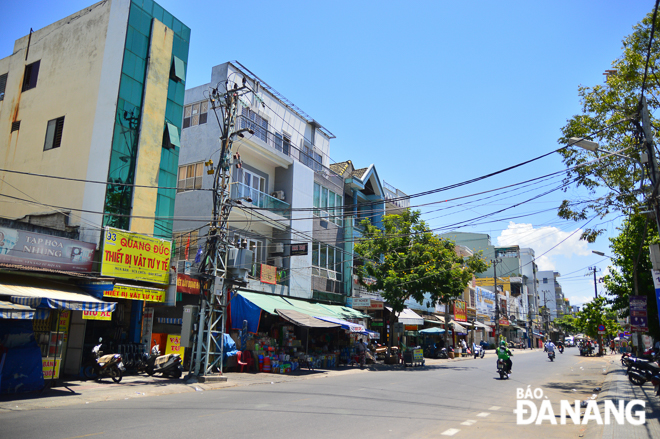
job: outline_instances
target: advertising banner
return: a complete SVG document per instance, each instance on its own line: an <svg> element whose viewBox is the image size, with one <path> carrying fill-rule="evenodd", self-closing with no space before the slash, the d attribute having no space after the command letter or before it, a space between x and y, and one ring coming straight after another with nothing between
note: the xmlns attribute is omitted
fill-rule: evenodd
<svg viewBox="0 0 660 439"><path fill-rule="evenodd" d="M134 300L140 300L154 302L165 302L165 289L160 289L141 287L137 287L126 285L116 284L113 290L104 292L104 297L110 297Z"/></svg>
<svg viewBox="0 0 660 439"><path fill-rule="evenodd" d="M654 285L655 290L657 307L660 318L660 270L652 270L652 274Z"/></svg>
<svg viewBox="0 0 660 439"><path fill-rule="evenodd" d="M631 332L648 332L647 298L646 296L629 296L629 304L631 328Z"/></svg>
<svg viewBox="0 0 660 439"><path fill-rule="evenodd" d="M261 274L260 278L261 282L274 285L277 283L277 271L276 267L267 265L265 264L261 264Z"/></svg>
<svg viewBox="0 0 660 439"><path fill-rule="evenodd" d="M82 316L84 320L103 320L110 321L112 318L112 313L110 312L85 311L84 310Z"/></svg>
<svg viewBox="0 0 660 439"><path fill-rule="evenodd" d="M101 270L101 275L106 276L164 284L169 284L169 279L171 248L171 241L146 236L106 226L103 242L103 252Z"/></svg>
<svg viewBox="0 0 660 439"><path fill-rule="evenodd" d="M95 249L95 244L26 231L0 227L0 263L20 265L57 270L79 272L91 272Z"/></svg>
<svg viewBox="0 0 660 439"><path fill-rule="evenodd" d="M298 244L291 244L290 247L290 256L296 256L307 255L308 253L308 243L302 243Z"/></svg>
<svg viewBox="0 0 660 439"><path fill-rule="evenodd" d="M183 274L177 274L177 287L176 291L182 293L188 294L199 295L200 293L200 281L190 276Z"/></svg>
<svg viewBox="0 0 660 439"><path fill-rule="evenodd" d="M185 349L180 346L181 339L180 334L168 334L167 337L166 347L165 354L179 354L181 357L183 363Z"/></svg>
<svg viewBox="0 0 660 439"><path fill-rule="evenodd" d="M494 322L495 308L495 296L493 292L486 289L477 286L475 288L476 292L477 306L477 317L479 321L482 321L487 324Z"/></svg>
<svg viewBox="0 0 660 439"><path fill-rule="evenodd" d="M144 307L143 315L142 336L142 343L147 346L151 346L152 340L151 336L153 328L154 312L154 307Z"/></svg>
<svg viewBox="0 0 660 439"><path fill-rule="evenodd" d="M467 322L466 302L462 300L456 300L454 303L454 320L458 322Z"/></svg>
<svg viewBox="0 0 660 439"><path fill-rule="evenodd" d="M367 309L372 311L379 310L383 310L384 308L384 302L380 301L372 300L370 300L370 304L368 308Z"/></svg>

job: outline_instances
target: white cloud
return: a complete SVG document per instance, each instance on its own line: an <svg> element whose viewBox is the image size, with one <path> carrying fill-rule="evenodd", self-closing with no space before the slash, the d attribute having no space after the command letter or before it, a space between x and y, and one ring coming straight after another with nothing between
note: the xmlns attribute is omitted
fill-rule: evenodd
<svg viewBox="0 0 660 439"><path fill-rule="evenodd" d="M497 246L517 245L523 248L532 248L536 256L536 262L540 270L556 270L557 261L576 256L586 256L591 254L586 241L579 240L582 230L563 231L555 227L542 227L536 228L531 224L509 222L508 226L497 239Z"/></svg>

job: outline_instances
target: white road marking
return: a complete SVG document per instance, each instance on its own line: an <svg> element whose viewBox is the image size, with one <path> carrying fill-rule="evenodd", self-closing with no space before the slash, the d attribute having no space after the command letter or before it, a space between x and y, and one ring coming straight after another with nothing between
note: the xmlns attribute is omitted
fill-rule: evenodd
<svg viewBox="0 0 660 439"><path fill-rule="evenodd" d="M476 423L478 421L474 420L467 420L463 422L462 421L461 425L470 426Z"/></svg>
<svg viewBox="0 0 660 439"><path fill-rule="evenodd" d="M476 416L481 417L486 417L490 415L491 414L487 412L484 412L480 413Z"/></svg>
<svg viewBox="0 0 660 439"><path fill-rule="evenodd" d="M453 428L447 430L442 433L441 434L441 435L452 436L459 432L461 430Z"/></svg>
<svg viewBox="0 0 660 439"><path fill-rule="evenodd" d="M491 407L487 410L495 411L500 409L502 407L497 406L493 406Z"/></svg>

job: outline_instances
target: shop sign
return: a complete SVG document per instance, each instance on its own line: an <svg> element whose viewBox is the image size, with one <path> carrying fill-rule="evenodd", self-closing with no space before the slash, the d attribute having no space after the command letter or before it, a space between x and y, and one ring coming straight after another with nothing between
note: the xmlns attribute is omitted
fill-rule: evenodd
<svg viewBox="0 0 660 439"><path fill-rule="evenodd" d="M371 305L371 300L370 298L366 298L348 297L347 300L347 305L348 307L357 308L361 308L368 309Z"/></svg>
<svg viewBox="0 0 660 439"><path fill-rule="evenodd" d="M50 379L59 379L61 360L57 359L50 358L44 357L46 358L42 358L42 368L43 376L45 380Z"/></svg>
<svg viewBox="0 0 660 439"><path fill-rule="evenodd" d="M383 310L384 308L384 303L380 301L376 301L372 300L371 299L369 307L366 309L371 310Z"/></svg>
<svg viewBox="0 0 660 439"><path fill-rule="evenodd" d="M423 349L414 349L413 352L413 361L417 363L418 361L419 363L423 362Z"/></svg>
<svg viewBox="0 0 660 439"><path fill-rule="evenodd" d="M200 281L190 276L183 274L177 274L177 292L189 294L200 295Z"/></svg>
<svg viewBox="0 0 660 439"><path fill-rule="evenodd" d="M48 235L13 229L0 226L0 263L19 265L57 270L79 272L91 272L95 249L95 244Z"/></svg>
<svg viewBox="0 0 660 439"><path fill-rule="evenodd" d="M112 318L112 313L110 312L85 311L84 311L83 312L83 319L88 320L103 320L110 321Z"/></svg>
<svg viewBox="0 0 660 439"><path fill-rule="evenodd" d="M502 326L509 326L509 322L507 318L505 317L501 317L499 320L499 325Z"/></svg>
<svg viewBox="0 0 660 439"><path fill-rule="evenodd" d="M373 327L382 327L383 325L383 323L381 322L372 322L371 325Z"/></svg>
<svg viewBox="0 0 660 439"><path fill-rule="evenodd" d="M171 241L151 237L106 226L103 242L103 250L101 270L101 275L106 276L164 284L169 284Z"/></svg>
<svg viewBox="0 0 660 439"><path fill-rule="evenodd" d="M262 283L270 284L275 285L277 282L277 267L271 266L265 264L261 264L261 270L260 279Z"/></svg>
<svg viewBox="0 0 660 439"><path fill-rule="evenodd" d="M297 256L308 255L308 243L300 243L298 244L291 244L290 247L290 256Z"/></svg>
<svg viewBox="0 0 660 439"><path fill-rule="evenodd" d="M130 286L126 285L116 284L113 290L104 292L104 297L109 297L136 300L140 300L152 302L165 302L165 290L152 288Z"/></svg>
<svg viewBox="0 0 660 439"><path fill-rule="evenodd" d="M477 316L476 309L474 308L467 308L467 316L469 320L475 320Z"/></svg>
<svg viewBox="0 0 660 439"><path fill-rule="evenodd" d="M180 334L168 334L167 337L166 347L165 354L178 354L181 356L181 360L183 363L185 348L181 347L180 342L181 342L181 338Z"/></svg>
<svg viewBox="0 0 660 439"><path fill-rule="evenodd" d="M461 300L456 300L454 303L454 320L458 322L467 322L466 303L465 301Z"/></svg>
<svg viewBox="0 0 660 439"><path fill-rule="evenodd" d="M69 324L71 315L71 311L69 310L63 310L60 314L60 316L58 326L58 332L62 332L67 333L69 328Z"/></svg>
<svg viewBox="0 0 660 439"><path fill-rule="evenodd" d="M405 331L417 331L418 327L417 325L405 325L404 328Z"/></svg>

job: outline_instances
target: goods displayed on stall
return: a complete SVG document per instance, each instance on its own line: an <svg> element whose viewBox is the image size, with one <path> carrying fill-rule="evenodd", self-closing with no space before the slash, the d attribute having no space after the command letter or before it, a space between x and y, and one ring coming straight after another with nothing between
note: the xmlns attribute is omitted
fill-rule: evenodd
<svg viewBox="0 0 660 439"><path fill-rule="evenodd" d="M322 348L315 347L313 352L306 353L301 340L296 337L293 326L283 325L273 332L272 336L266 333L248 334L246 344L240 348L253 356L254 363L257 367L259 372L266 372L282 374L290 373L301 368L318 369L337 368L340 351L324 352ZM236 339L241 339L237 335Z"/></svg>

